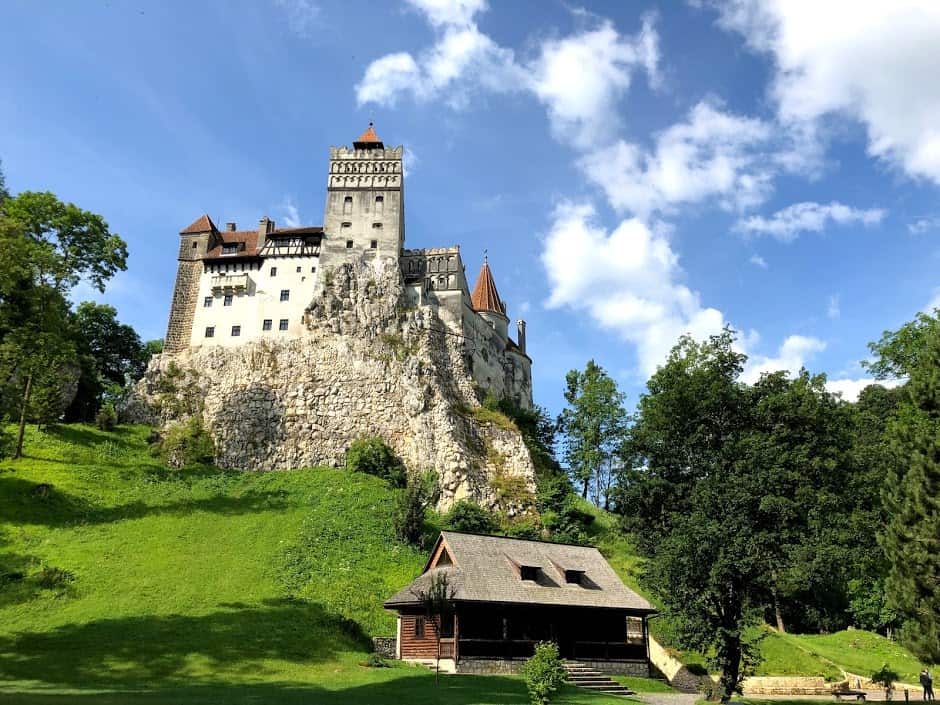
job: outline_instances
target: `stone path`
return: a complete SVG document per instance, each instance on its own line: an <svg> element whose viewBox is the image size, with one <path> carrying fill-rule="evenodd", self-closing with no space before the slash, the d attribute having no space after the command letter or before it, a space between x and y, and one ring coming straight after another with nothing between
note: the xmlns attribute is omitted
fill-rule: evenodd
<svg viewBox="0 0 940 705"><path fill-rule="evenodd" d="M647 705L692 705L702 697L696 693L638 693L632 697L647 703Z"/></svg>

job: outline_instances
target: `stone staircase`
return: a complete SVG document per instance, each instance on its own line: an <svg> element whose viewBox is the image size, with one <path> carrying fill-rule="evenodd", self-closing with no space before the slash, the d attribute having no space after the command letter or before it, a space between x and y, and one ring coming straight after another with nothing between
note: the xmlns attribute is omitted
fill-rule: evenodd
<svg viewBox="0 0 940 705"><path fill-rule="evenodd" d="M612 695L626 696L635 694L634 692L614 681L607 675L579 662L565 660L564 665L567 675L567 682L573 685L590 690Z"/></svg>

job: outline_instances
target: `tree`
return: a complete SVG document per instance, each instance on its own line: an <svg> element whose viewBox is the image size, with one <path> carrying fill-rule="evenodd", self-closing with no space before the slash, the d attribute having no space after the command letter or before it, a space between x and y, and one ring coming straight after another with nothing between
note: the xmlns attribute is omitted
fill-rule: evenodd
<svg viewBox="0 0 940 705"><path fill-rule="evenodd" d="M393 515L393 523L396 536L399 540L409 544L416 545L421 541L424 523L428 508L436 501L437 489L437 475L432 471L427 471L423 476L419 477L413 475L408 477L404 488L397 497Z"/></svg>
<svg viewBox="0 0 940 705"><path fill-rule="evenodd" d="M590 359L583 371L571 370L566 377L565 399L568 405L559 417L558 424L564 435L565 460L575 480L581 483L581 497L587 498L590 485L594 481L594 502L599 505L602 497L605 509L609 507L610 494L614 465L618 459L618 452L624 440L627 420L627 414L623 406L625 395L618 390L616 383L604 370Z"/></svg>
<svg viewBox="0 0 940 705"><path fill-rule="evenodd" d="M445 527L452 530L469 533L492 534L499 530L499 526L494 516L488 511L473 501L465 499L457 502L453 505L444 517Z"/></svg>
<svg viewBox="0 0 940 705"><path fill-rule="evenodd" d="M931 313L918 313L915 319L905 324L895 331L885 331L879 341L870 343L869 348L874 356L873 360L863 362L862 366L868 370L878 379L901 378L909 376L919 365L921 357L927 349L929 341L940 332L940 310L936 309Z"/></svg>
<svg viewBox="0 0 940 705"><path fill-rule="evenodd" d="M441 653L440 643L442 637L448 634L453 635L454 615L453 599L456 593L456 588L450 581L446 569L441 569L433 572L426 587L416 590L412 589L412 593L420 602L425 612L426 622L434 631L436 643L436 655L435 668L436 684L439 676L439 664Z"/></svg>
<svg viewBox="0 0 940 705"><path fill-rule="evenodd" d="M564 682L567 674L559 654L558 646L553 642L540 642L535 645L533 656L526 661L522 669L531 705L547 705L552 694L559 689Z"/></svg>
<svg viewBox="0 0 940 705"><path fill-rule="evenodd" d="M10 198L10 195L6 185L5 176L2 170L2 162L0 162L0 207L2 207L4 201Z"/></svg>
<svg viewBox="0 0 940 705"><path fill-rule="evenodd" d="M889 432L896 461L889 465L884 495L889 520L881 541L890 565L887 586L890 602L906 620L901 629L901 638L917 656L928 662L940 662L940 329L932 329L925 338L924 344L911 355L910 380L906 387L908 398L895 419Z"/></svg>

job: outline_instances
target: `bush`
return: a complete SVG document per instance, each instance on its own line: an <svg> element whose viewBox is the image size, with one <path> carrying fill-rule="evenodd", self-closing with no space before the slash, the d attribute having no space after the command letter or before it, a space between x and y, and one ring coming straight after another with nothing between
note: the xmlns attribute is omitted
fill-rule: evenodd
<svg viewBox="0 0 940 705"><path fill-rule="evenodd" d="M381 655L373 652L367 657L366 661L362 662L360 665L371 668L386 668L390 666Z"/></svg>
<svg viewBox="0 0 940 705"><path fill-rule="evenodd" d="M159 453L165 464L170 467L179 469L188 466L211 463L214 459L215 451L213 439L203 425L201 418L193 415L189 420L175 424L168 429L159 444Z"/></svg>
<svg viewBox="0 0 940 705"><path fill-rule="evenodd" d="M540 642L535 645L534 655L526 661L522 670L530 700L533 705L546 705L549 701L551 695L564 683L566 672L559 654L558 646L553 642Z"/></svg>
<svg viewBox="0 0 940 705"><path fill-rule="evenodd" d="M398 539L409 544L417 546L421 543L423 528L428 508L436 501L437 489L437 475L432 471L428 471L424 476L408 478L404 488L397 499L393 515L393 528Z"/></svg>
<svg viewBox="0 0 940 705"><path fill-rule="evenodd" d="M117 424L118 418L115 407L109 403L104 403L95 416L95 424L98 429L104 431L113 431Z"/></svg>
<svg viewBox="0 0 940 705"><path fill-rule="evenodd" d="M885 689L886 700L890 700L894 687L894 683L900 679L900 675L896 671L892 670L887 663L879 670L872 674L871 679L873 683L880 685Z"/></svg>
<svg viewBox="0 0 940 705"><path fill-rule="evenodd" d="M404 465L389 446L380 437L357 439L348 448L346 454L346 469L351 472L358 472L378 476L388 481L391 486L400 488L405 486L407 473Z"/></svg>
<svg viewBox="0 0 940 705"><path fill-rule="evenodd" d="M492 534L497 532L499 528L497 521L491 513L473 501L464 499L455 503L444 517L444 524L446 528L462 532L482 534Z"/></svg>

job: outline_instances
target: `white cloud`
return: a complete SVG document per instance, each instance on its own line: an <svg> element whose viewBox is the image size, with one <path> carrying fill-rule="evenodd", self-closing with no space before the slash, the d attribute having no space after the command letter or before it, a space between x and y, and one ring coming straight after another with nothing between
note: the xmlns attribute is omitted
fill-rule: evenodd
<svg viewBox="0 0 940 705"><path fill-rule="evenodd" d="M925 216L917 219L913 222L908 224L908 229L911 234L919 235L933 230L940 229L940 216Z"/></svg>
<svg viewBox="0 0 940 705"><path fill-rule="evenodd" d="M933 296L923 309L923 313L924 312L932 315L935 309L940 309L940 291L935 291Z"/></svg>
<svg viewBox="0 0 940 705"><path fill-rule="evenodd" d="M766 372L787 371L791 374L797 373L814 356L826 348L826 343L814 337L799 335L791 335L786 338L775 355L771 356L755 355L750 355L741 378L745 382L752 384L758 380L761 374Z"/></svg>
<svg viewBox="0 0 940 705"><path fill-rule="evenodd" d="M603 189L611 205L618 210L645 217L654 212L669 212L676 205L714 199L725 209L737 210L756 205L764 200L771 189L771 178L775 167L766 152L773 134L771 126L760 120L723 111L710 102L700 102L692 108L686 121L671 126L658 135L653 151L646 151L637 145L621 140L611 147L596 150L582 158L579 165L585 175Z"/></svg>
<svg viewBox="0 0 940 705"><path fill-rule="evenodd" d="M762 269L768 269L768 264L764 258L756 254L751 256L749 260L750 263Z"/></svg>
<svg viewBox="0 0 940 705"><path fill-rule="evenodd" d="M291 197L286 196L280 207L284 214L284 222L287 227L300 227L302 223L298 210Z"/></svg>
<svg viewBox="0 0 940 705"><path fill-rule="evenodd" d="M738 221L734 227L739 232L759 235L763 234L770 235L783 242L790 242L796 239L801 232L822 232L830 222L840 225L858 224L869 226L880 223L887 212L883 209L857 209L834 201L828 204L821 204L813 202L805 202L793 204L775 213L768 218L761 216L753 216Z"/></svg>
<svg viewBox="0 0 940 705"><path fill-rule="evenodd" d="M658 37L651 20L648 16L637 36L621 36L610 21L604 21L596 28L577 35L542 42L538 59L532 63L530 88L547 109L554 135L561 141L570 142L580 147L608 143L620 126L616 107L618 99L628 90L634 71L644 69L652 82L656 81L659 56Z"/></svg>
<svg viewBox="0 0 940 705"><path fill-rule="evenodd" d="M914 177L925 177L940 185L940 83L936 79L940 56L940 4L934 0L893 0L889 2L859 2L855 0L831 0L827 2L808 2L789 0L737 0L716 4L724 27L740 32L751 47L773 57L775 75L771 91L781 121L788 125L812 125L828 115L843 115L862 123L867 130L868 152Z"/></svg>
<svg viewBox="0 0 940 705"><path fill-rule="evenodd" d="M612 233L594 223L595 211L591 205L566 202L556 208L542 255L551 290L547 306L551 308L565 307L587 313L593 321L607 329L615 331L637 348L640 371L648 376L662 363L680 335L687 332L699 339L721 331L726 322L721 311L701 306L698 294L679 281L682 273L677 258L664 234L635 219L623 220Z"/></svg>
<svg viewBox="0 0 940 705"><path fill-rule="evenodd" d="M420 161L420 159L414 151L410 147L405 146L403 154L403 170L406 177L414 174Z"/></svg>
<svg viewBox="0 0 940 705"><path fill-rule="evenodd" d="M840 296L836 294L829 297L827 307L827 314L828 318L833 319L839 318L841 314L840 303Z"/></svg>
<svg viewBox="0 0 940 705"><path fill-rule="evenodd" d="M291 31L303 37L309 36L314 28L320 24L321 9L318 4L309 0L275 0L276 5L285 11Z"/></svg>
<svg viewBox="0 0 940 705"><path fill-rule="evenodd" d="M436 27L445 26L456 26L465 27L471 25L476 14L485 10L487 6L486 0L407 0L408 4L420 11L431 24Z"/></svg>
<svg viewBox="0 0 940 705"><path fill-rule="evenodd" d="M873 383L889 389L894 388L904 383L905 380L876 380L872 378L860 378L856 379L846 378L837 380L830 380L826 382L826 389L831 393L840 395L843 400L850 402L856 402L862 390Z"/></svg>

